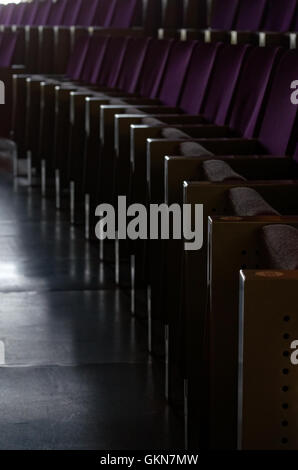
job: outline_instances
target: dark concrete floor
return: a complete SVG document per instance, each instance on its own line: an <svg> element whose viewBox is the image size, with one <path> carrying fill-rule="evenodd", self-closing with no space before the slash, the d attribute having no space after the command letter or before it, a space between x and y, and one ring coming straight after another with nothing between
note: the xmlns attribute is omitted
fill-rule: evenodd
<svg viewBox="0 0 298 470"><path fill-rule="evenodd" d="M87 449L112 450L183 449L181 423L163 399L163 364L151 360L146 350L146 332L143 326L129 315L129 293L115 288L112 267L98 262L98 246L85 241L82 230L70 227L66 213L57 213L52 200L41 199L39 190L20 186L14 190L11 179L0 174L0 348L4 344L5 360L0 369L0 449Z"/></svg>

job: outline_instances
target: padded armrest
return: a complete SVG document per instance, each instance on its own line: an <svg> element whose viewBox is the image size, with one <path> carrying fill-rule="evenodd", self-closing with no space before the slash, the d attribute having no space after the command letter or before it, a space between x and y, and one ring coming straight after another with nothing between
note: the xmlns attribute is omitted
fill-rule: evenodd
<svg viewBox="0 0 298 470"><path fill-rule="evenodd" d="M298 270L298 229L289 225L281 224L279 225L269 225L261 229L261 236L268 262L269 268L273 269L290 270Z"/></svg>

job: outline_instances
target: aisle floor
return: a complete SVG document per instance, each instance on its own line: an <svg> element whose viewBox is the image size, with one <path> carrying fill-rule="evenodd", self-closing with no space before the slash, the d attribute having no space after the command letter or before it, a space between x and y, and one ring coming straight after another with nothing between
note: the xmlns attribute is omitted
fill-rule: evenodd
<svg viewBox="0 0 298 470"><path fill-rule="evenodd" d="M13 189L12 181L6 175L0 175L0 350L4 349L3 363L0 367L0 449L96 449L100 450L183 449L181 423L163 398L163 376L162 363L151 359L146 350L146 332L142 324L130 316L128 291L115 288L112 267L99 262L97 245L86 242L81 228L71 228L66 213L56 211L52 200L41 199L39 188L29 189L23 186Z"/></svg>

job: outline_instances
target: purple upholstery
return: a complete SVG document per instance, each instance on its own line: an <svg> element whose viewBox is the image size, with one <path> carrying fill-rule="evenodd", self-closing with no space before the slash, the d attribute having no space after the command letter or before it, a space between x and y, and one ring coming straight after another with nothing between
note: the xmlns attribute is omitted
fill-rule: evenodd
<svg viewBox="0 0 298 470"><path fill-rule="evenodd" d="M147 50L151 40L150 38L131 38L128 45L125 56L124 60L117 83L117 88L124 91L129 93L133 93L136 91L139 78L143 65Z"/></svg>
<svg viewBox="0 0 298 470"><path fill-rule="evenodd" d="M27 7L23 18L22 24L25 25L31 25L35 24L35 19L38 13L39 3L40 2L35 1L27 5Z"/></svg>
<svg viewBox="0 0 298 470"><path fill-rule="evenodd" d="M84 65L80 79L87 83L95 84L97 76L94 79L94 69L96 68L100 69L104 58L108 42L109 42L109 38L105 36L94 36L90 38L87 54Z"/></svg>
<svg viewBox="0 0 298 470"><path fill-rule="evenodd" d="M203 114L208 120L219 125L225 125L227 120L228 114L239 76L244 59L251 47L247 45L230 46L232 45L224 45L218 52L208 88L205 102L203 106Z"/></svg>
<svg viewBox="0 0 298 470"><path fill-rule="evenodd" d="M25 2L17 5L17 8L15 8L11 20L12 24L17 25L21 25L22 23L22 21L26 8L28 4Z"/></svg>
<svg viewBox="0 0 298 470"><path fill-rule="evenodd" d="M56 26L61 25L63 20L63 16L64 16L67 4L67 0L60 0L54 3L53 2L51 9L47 23L48 26Z"/></svg>
<svg viewBox="0 0 298 470"><path fill-rule="evenodd" d="M81 6L78 16L77 21L77 25L84 26L88 26L92 25L96 14L97 13L98 3L99 0L84 0Z"/></svg>
<svg viewBox="0 0 298 470"><path fill-rule="evenodd" d="M16 33L3 33L2 40L1 39L0 58L0 67L10 67L13 63L13 59L15 52L17 42L18 34Z"/></svg>
<svg viewBox="0 0 298 470"><path fill-rule="evenodd" d="M239 5L238 11L235 23L235 30L240 31L258 31L261 26L267 2L267 0L240 0Z"/></svg>
<svg viewBox="0 0 298 470"><path fill-rule="evenodd" d="M87 35L81 35L76 42L70 58L68 63L66 75L70 78L77 81L80 77L82 72L86 57L89 45L90 37Z"/></svg>
<svg viewBox="0 0 298 470"><path fill-rule="evenodd" d="M139 4L139 0L117 0L114 12L111 23L111 27L116 28L128 28L132 26L134 22Z"/></svg>
<svg viewBox="0 0 298 470"><path fill-rule="evenodd" d="M188 69L179 105L180 109L186 113L193 114L198 114L201 110L206 90L214 64L216 56L220 47L220 44L202 44L197 45L194 49Z"/></svg>
<svg viewBox="0 0 298 470"><path fill-rule="evenodd" d="M172 40L162 40L153 39L149 45L144 63L138 88L138 93L142 96L150 98L155 98L157 97L169 53L171 48L173 44Z"/></svg>
<svg viewBox="0 0 298 470"><path fill-rule="evenodd" d="M169 55L159 95L161 102L169 106L177 106L186 72L189 64L193 49L196 44L196 41L189 41L183 42L179 41L173 45Z"/></svg>
<svg viewBox="0 0 298 470"><path fill-rule="evenodd" d="M67 0L67 3L63 20L62 24L65 26L70 26L75 25L77 24L77 20L81 6L82 2L82 0Z"/></svg>
<svg viewBox="0 0 298 470"><path fill-rule="evenodd" d="M297 4L296 0L267 0L267 7L265 16L264 21L261 28L265 31L277 31L282 32L289 31L291 28L296 10Z"/></svg>
<svg viewBox="0 0 298 470"><path fill-rule="evenodd" d="M98 6L93 20L93 24L94 26L98 26L109 27L111 24L112 18L114 14L115 9L117 0L99 0L98 2Z"/></svg>
<svg viewBox="0 0 298 470"><path fill-rule="evenodd" d="M261 231L261 238L265 253L266 260L268 264L269 269L290 270L298 270L298 232L297 228L286 225L277 224L275 225L268 225L263 227Z"/></svg>
<svg viewBox="0 0 298 470"><path fill-rule="evenodd" d="M42 2L39 2L39 7L36 16L34 20L33 25L39 26L40 25L46 25L50 12L52 4L51 0L46 0Z"/></svg>
<svg viewBox="0 0 298 470"><path fill-rule="evenodd" d="M233 101L231 115L228 123L231 128L237 130L242 135L249 138L254 137L261 109L264 102L265 94L272 76L272 70L275 63L281 56L281 48L253 48L248 54L247 59L241 72L235 97Z"/></svg>
<svg viewBox="0 0 298 470"><path fill-rule="evenodd" d="M122 65L124 57L129 40L129 38L117 37L111 37L107 46L104 60L100 69L99 74L97 78L97 84L103 86L111 88L115 88Z"/></svg>
<svg viewBox="0 0 298 470"><path fill-rule="evenodd" d="M290 141L293 132L298 130L294 128L297 124L298 106L293 105L289 97L290 91L290 85L292 78L298 76L298 50L290 50L285 53L279 64L273 80L272 88L270 93L265 111L263 120L259 135L259 140L269 153L273 155L284 155L293 153L297 142L297 133L295 142Z"/></svg>
<svg viewBox="0 0 298 470"><path fill-rule="evenodd" d="M223 30L229 30L233 29L235 19L239 0L214 0L213 5L211 21L210 25L212 29Z"/></svg>
<svg viewBox="0 0 298 470"><path fill-rule="evenodd" d="M14 12L15 8L17 8L16 4L8 4L3 7L4 13L3 24L6 25L11 25L12 23L12 19Z"/></svg>

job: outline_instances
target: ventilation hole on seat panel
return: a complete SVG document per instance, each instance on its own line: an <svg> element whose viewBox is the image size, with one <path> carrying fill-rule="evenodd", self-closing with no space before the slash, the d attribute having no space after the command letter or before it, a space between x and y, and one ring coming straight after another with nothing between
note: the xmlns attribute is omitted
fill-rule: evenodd
<svg viewBox="0 0 298 470"><path fill-rule="evenodd" d="M284 339L289 339L290 337L291 336L287 333L286 332L283 336Z"/></svg>
<svg viewBox="0 0 298 470"><path fill-rule="evenodd" d="M288 443L288 439L286 438L282 438L281 442L283 443L281 444L287 444Z"/></svg>
<svg viewBox="0 0 298 470"><path fill-rule="evenodd" d="M283 392L288 392L289 388L288 386L283 386L282 389Z"/></svg>
<svg viewBox="0 0 298 470"><path fill-rule="evenodd" d="M289 373L289 369L285 368L282 370L282 371L284 375L288 375Z"/></svg>
<svg viewBox="0 0 298 470"><path fill-rule="evenodd" d="M283 409L288 409L289 408L289 404L287 403L283 403L282 406Z"/></svg>
<svg viewBox="0 0 298 470"><path fill-rule="evenodd" d="M283 354L284 357L289 357L290 354L289 351L284 351Z"/></svg>
<svg viewBox="0 0 298 470"><path fill-rule="evenodd" d="M287 316L284 316L283 320L286 322L290 321L290 316L286 315Z"/></svg>

